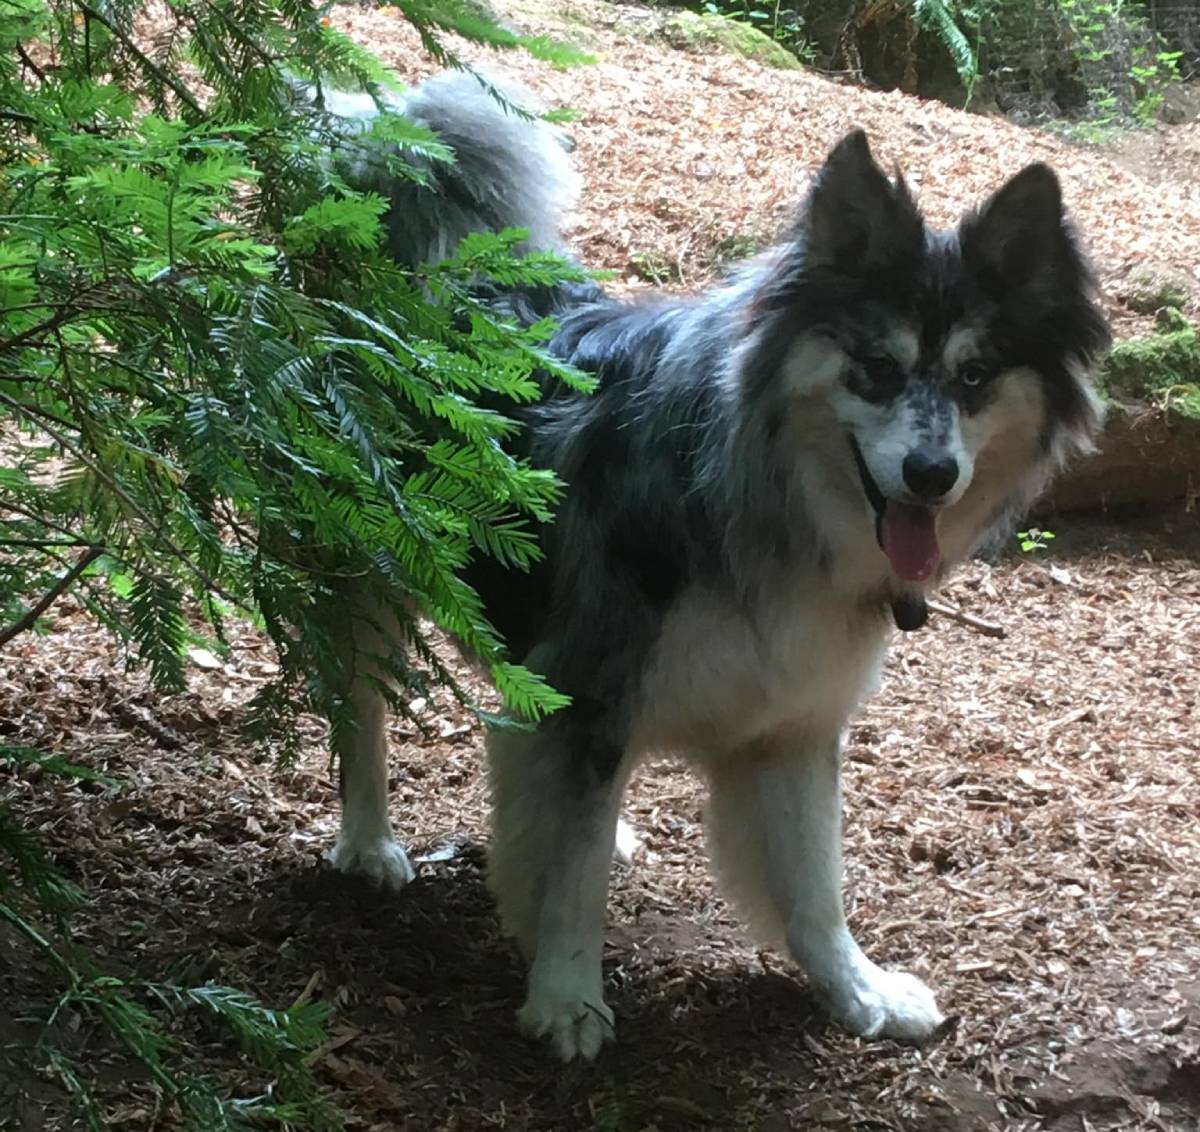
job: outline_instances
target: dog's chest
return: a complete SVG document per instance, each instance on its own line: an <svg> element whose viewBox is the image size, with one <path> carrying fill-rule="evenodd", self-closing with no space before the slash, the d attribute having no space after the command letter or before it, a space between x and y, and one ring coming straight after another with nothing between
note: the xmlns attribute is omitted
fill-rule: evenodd
<svg viewBox="0 0 1200 1132"><path fill-rule="evenodd" d="M641 749L681 751L702 762L718 759L759 737L785 727L807 733L816 742L834 741L860 700L877 685L889 631L883 619L867 614L855 603L842 603L823 586L810 590L782 591L761 599L757 607L746 610L700 589L688 594L667 617L643 677L634 741Z"/></svg>

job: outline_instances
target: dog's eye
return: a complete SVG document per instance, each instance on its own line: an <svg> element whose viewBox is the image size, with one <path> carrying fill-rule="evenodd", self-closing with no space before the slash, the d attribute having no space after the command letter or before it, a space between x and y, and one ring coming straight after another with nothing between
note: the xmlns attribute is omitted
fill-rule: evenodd
<svg viewBox="0 0 1200 1132"><path fill-rule="evenodd" d="M902 386L906 378L901 367L892 357L880 355L868 358L862 364L868 379L873 386L885 388Z"/></svg>
<svg viewBox="0 0 1200 1132"><path fill-rule="evenodd" d="M990 368L980 361L971 361L960 367L959 378L961 384L969 388L976 388L986 383L992 374Z"/></svg>

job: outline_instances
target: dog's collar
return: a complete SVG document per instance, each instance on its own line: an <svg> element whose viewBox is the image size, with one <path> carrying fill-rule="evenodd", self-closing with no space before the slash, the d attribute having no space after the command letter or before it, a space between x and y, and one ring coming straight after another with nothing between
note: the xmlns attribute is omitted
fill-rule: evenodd
<svg viewBox="0 0 1200 1132"><path fill-rule="evenodd" d="M887 501L871 474L855 437L848 434L849 443L865 494L875 513L875 533L877 541L882 549L882 523ZM903 595L889 600L894 623L899 630L909 632L921 629L927 622L929 613L927 604L921 595Z"/></svg>
<svg viewBox="0 0 1200 1132"><path fill-rule="evenodd" d="M848 438L849 443L865 494L875 513L876 519L876 537L882 546L882 540L880 526L886 506L886 499L873 478L866 463L856 438L851 434Z"/></svg>

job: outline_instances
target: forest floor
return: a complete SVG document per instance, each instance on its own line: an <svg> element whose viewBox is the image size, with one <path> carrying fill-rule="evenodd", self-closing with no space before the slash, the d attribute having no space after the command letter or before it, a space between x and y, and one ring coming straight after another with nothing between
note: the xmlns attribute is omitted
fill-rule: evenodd
<svg viewBox="0 0 1200 1132"><path fill-rule="evenodd" d="M249 629L220 667L196 667L188 693L164 698L127 670L111 639L64 604L49 636L17 638L0 656L0 742L29 744L116 778L117 788L0 769L0 800L45 841L60 868L90 895L73 931L103 970L218 980L285 1007L307 991L332 1004L331 1038L313 1068L356 1130L790 1129L1188 1132L1200 1126L1200 533L1194 510L1118 523L1062 519L1047 550L970 563L947 588L945 599L1005 627L1000 641L943 618L897 641L883 686L850 729L846 760L847 893L853 927L874 959L925 976L958 1024L925 1049L849 1038L830 1024L783 956L754 947L706 874L700 783L676 764L652 761L635 779L627 812L646 843L637 862L614 870L605 970L619 1039L597 1064L562 1067L514 1032L523 972L482 883L487 810L479 728L447 695L432 696L424 709L431 734L393 723L392 817L419 864L419 879L397 897L330 873L320 859L335 837L338 804L321 722L307 719L300 762L285 772L244 739L245 702L274 672L269 646ZM556 19L525 13L513 22L581 41L601 58L595 67L559 73L514 56L465 51L585 116L571 126L588 187L570 233L581 258L637 290L657 271L673 287L697 287L784 222L809 170L844 130L863 123L886 158L904 164L932 216L947 222L1027 160L1051 160L1096 254L1113 320L1138 325L1120 300L1130 268L1150 258L1193 272L1200 261L1200 162L1182 163L1198 127L1148 135L1163 154L1152 177L1095 149L898 95L878 94L724 57L681 54L655 38L653 13L587 3ZM68 1129L74 1116L59 1082L20 1063L51 981L15 936L0 928L0 1129ZM112 1128L173 1128L148 1077L88 1021L68 1013L54 1035L99 1083L96 1096ZM412 78L431 70L402 21L387 12L340 9L335 18ZM262 1086L221 1033L185 1019L177 1024L203 1070L244 1093Z"/></svg>

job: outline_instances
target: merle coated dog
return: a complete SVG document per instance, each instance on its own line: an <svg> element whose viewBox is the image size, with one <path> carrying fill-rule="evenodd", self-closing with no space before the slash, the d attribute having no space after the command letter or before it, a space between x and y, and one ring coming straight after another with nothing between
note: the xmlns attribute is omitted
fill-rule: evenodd
<svg viewBox="0 0 1200 1132"><path fill-rule="evenodd" d="M884 970L867 958L846 927L841 892L839 738L858 704L876 685L893 626L919 628L928 591L989 534L1025 507L1069 456L1090 446L1101 412L1086 376L1109 342L1092 278L1068 220L1057 176L1042 163L1024 168L949 232L929 229L903 180L881 170L860 131L833 147L780 246L705 295L620 303L590 285L495 297L518 319L553 311L561 322L551 350L600 380L590 397L556 389L524 413L523 452L569 485L556 521L544 529L545 562L529 575L482 567L473 578L513 653L573 700L534 731L498 730L488 742L494 809L489 875L503 920L531 963L521 1029L549 1040L561 1058L594 1057L614 1032L600 972L607 882L623 789L636 762L649 752L679 754L709 781L708 833L716 873L757 933L785 945L836 1018L856 1034L924 1039L943 1021L930 989L910 974ZM471 230L527 227L530 247L561 249L558 221L576 189L568 158L553 127L509 114L468 76L442 76L408 94L399 109L441 133L457 160L430 170L437 189L389 183L392 252L405 263L437 258ZM345 788L342 833L332 860L399 886L413 873L387 822L384 700L369 677L372 632L358 629L360 664L352 698L356 727L339 742ZM370 117L374 104L352 98L330 106L350 119Z"/></svg>

